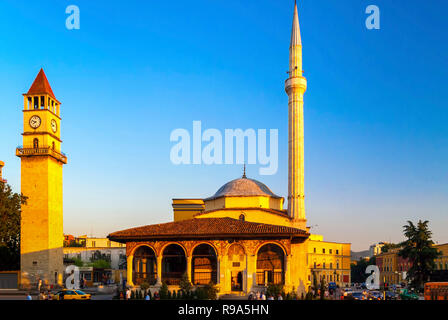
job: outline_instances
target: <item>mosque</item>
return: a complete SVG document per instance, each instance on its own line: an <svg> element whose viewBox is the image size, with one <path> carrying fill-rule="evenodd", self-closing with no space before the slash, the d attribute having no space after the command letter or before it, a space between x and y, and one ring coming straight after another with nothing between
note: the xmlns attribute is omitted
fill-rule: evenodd
<svg viewBox="0 0 448 320"><path fill-rule="evenodd" d="M145 282L156 289L164 282L175 290L185 272L193 285L203 285L213 282L219 289L219 294L246 294L252 291L260 291L270 284L282 284L286 292L305 293L315 280L345 286L350 284L350 243L323 242L323 236L311 234L306 221L304 195L304 137L303 98L308 84L302 69L302 47L297 7L295 4L290 49L289 76L285 83L285 89L288 96L288 132L289 136L288 151L288 208L284 209L284 198L275 194L263 183L247 177L245 172L242 177L226 183L208 198L176 199L172 201L174 221L166 223L143 226L111 233L108 239L126 244L127 268L127 281L130 286L138 286Z"/></svg>

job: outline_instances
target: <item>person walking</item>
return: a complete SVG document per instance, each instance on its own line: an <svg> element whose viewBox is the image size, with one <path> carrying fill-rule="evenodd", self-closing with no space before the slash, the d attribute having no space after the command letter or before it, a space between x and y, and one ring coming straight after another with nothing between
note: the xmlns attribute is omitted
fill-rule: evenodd
<svg viewBox="0 0 448 320"><path fill-rule="evenodd" d="M145 300L149 301L150 299L149 291L148 293L147 291L145 298Z"/></svg>
<svg viewBox="0 0 448 320"><path fill-rule="evenodd" d="M32 297L29 292L26 294L26 300L32 300Z"/></svg>
<svg viewBox="0 0 448 320"><path fill-rule="evenodd" d="M130 300L131 298L131 291L129 287L126 292L126 300Z"/></svg>

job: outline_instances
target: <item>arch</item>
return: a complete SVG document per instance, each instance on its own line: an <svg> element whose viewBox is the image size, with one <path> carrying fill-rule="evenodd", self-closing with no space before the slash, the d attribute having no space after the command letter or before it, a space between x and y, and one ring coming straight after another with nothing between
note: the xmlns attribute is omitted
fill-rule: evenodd
<svg viewBox="0 0 448 320"><path fill-rule="evenodd" d="M260 249L267 244L270 244L275 245L281 248L285 256L289 254L288 251L282 243L275 241L265 241L258 245L258 246L255 250L255 254L257 254Z"/></svg>
<svg viewBox="0 0 448 320"><path fill-rule="evenodd" d="M34 138L33 141L33 147L34 149L38 149L39 147L39 142L38 138Z"/></svg>
<svg viewBox="0 0 448 320"><path fill-rule="evenodd" d="M165 246L162 251L162 281L164 281L169 285L178 285L183 275L187 270L187 262L186 258L185 249L180 244L176 243L172 243Z"/></svg>
<svg viewBox="0 0 448 320"><path fill-rule="evenodd" d="M157 260L155 252L150 246L145 245L141 245L134 249L133 257L132 274L133 284L139 285L143 283L147 283L151 285L155 284L157 279Z"/></svg>
<svg viewBox="0 0 448 320"><path fill-rule="evenodd" d="M256 277L258 285L277 284L284 284L285 272L285 253L282 247L277 244L273 243L267 243L260 247L257 253L257 270Z"/></svg>
<svg viewBox="0 0 448 320"><path fill-rule="evenodd" d="M205 285L211 283L209 282L217 283L217 259L216 250L210 244L206 243L201 243L194 247L192 254L192 260L191 277L193 285Z"/></svg>

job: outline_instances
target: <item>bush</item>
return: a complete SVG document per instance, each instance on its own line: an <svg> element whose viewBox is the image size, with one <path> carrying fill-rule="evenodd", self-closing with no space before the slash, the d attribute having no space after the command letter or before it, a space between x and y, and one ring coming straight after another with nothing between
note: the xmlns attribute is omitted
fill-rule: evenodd
<svg viewBox="0 0 448 320"><path fill-rule="evenodd" d="M192 285L188 278L188 274L186 273L185 272L182 276L182 277L179 284L180 289L186 293L191 291L192 289Z"/></svg>
<svg viewBox="0 0 448 320"><path fill-rule="evenodd" d="M283 292L283 285L279 284L269 284L266 291L266 295L268 296L272 296L276 298L280 294Z"/></svg>
<svg viewBox="0 0 448 320"><path fill-rule="evenodd" d="M206 291L207 299L212 300L216 300L217 298L217 294L219 290L213 282L210 282L209 284L204 287L205 291Z"/></svg>
<svg viewBox="0 0 448 320"><path fill-rule="evenodd" d="M195 291L195 298L199 299L200 300L206 300L208 298L207 291L205 288L206 287L197 287Z"/></svg>
<svg viewBox="0 0 448 320"><path fill-rule="evenodd" d="M165 281L162 281L162 285L159 291L160 299L168 299L168 291L169 293L168 287Z"/></svg>
<svg viewBox="0 0 448 320"><path fill-rule="evenodd" d="M148 289L149 289L150 286L148 282L143 282L140 286L141 289L145 291Z"/></svg>
<svg viewBox="0 0 448 320"><path fill-rule="evenodd" d="M131 297L130 298L131 300L136 299L135 292L133 291L131 291Z"/></svg>

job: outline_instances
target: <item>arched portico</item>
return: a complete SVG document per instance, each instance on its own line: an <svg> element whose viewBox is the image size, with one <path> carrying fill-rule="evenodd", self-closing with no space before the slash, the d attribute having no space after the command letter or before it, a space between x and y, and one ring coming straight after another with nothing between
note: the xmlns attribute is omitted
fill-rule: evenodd
<svg viewBox="0 0 448 320"><path fill-rule="evenodd" d="M193 250L192 254L191 267L191 280L194 285L204 285L212 282L216 284L218 282L217 275L217 257L216 253L214 249L211 245L204 243L197 245Z"/></svg>
<svg viewBox="0 0 448 320"><path fill-rule="evenodd" d="M283 250L279 245L273 243L269 243L260 247L257 253L256 274L256 281L257 285L278 284L285 284L285 254Z"/></svg>
<svg viewBox="0 0 448 320"><path fill-rule="evenodd" d="M178 244L173 243L165 247L162 254L162 281L164 281L169 285L177 285L179 284L183 274L187 272L187 261L184 249Z"/></svg>
<svg viewBox="0 0 448 320"><path fill-rule="evenodd" d="M143 283L147 283L151 285L155 284L157 279L157 261L155 253L153 249L148 246L143 245L139 247L134 251L132 267L133 272L132 275L132 280L133 284L137 285L141 285Z"/></svg>

